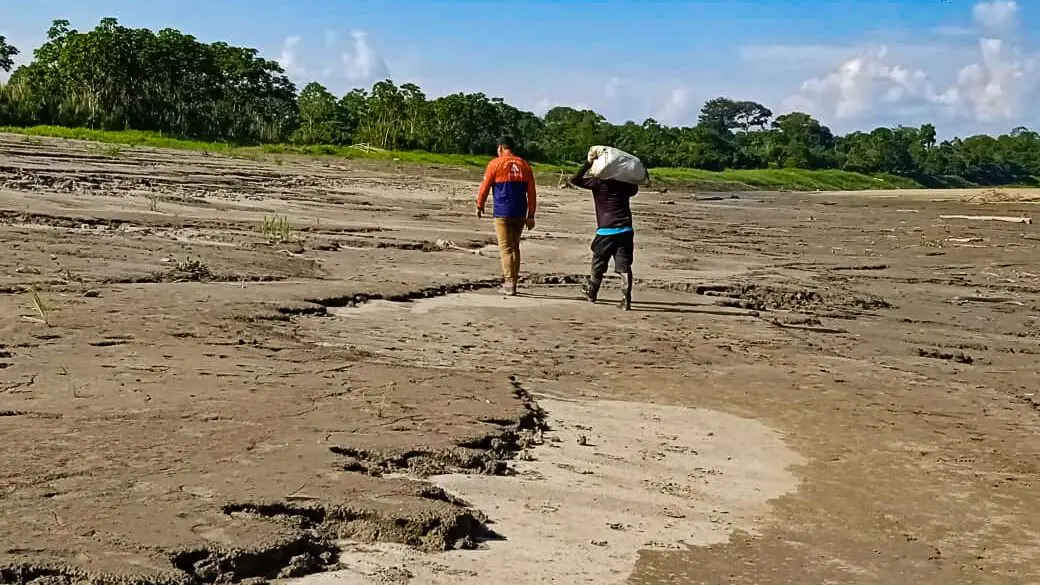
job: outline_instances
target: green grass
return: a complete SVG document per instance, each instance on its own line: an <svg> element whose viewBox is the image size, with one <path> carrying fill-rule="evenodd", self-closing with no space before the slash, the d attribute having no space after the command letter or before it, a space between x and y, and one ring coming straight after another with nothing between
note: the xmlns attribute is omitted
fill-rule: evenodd
<svg viewBox="0 0 1040 585"><path fill-rule="evenodd" d="M328 156L355 159L383 160L414 164L439 165L474 170L482 170L489 160L489 156L437 154L426 152L365 150L353 147L328 145L306 146L279 144L248 146L172 138L158 133L132 130L110 131L50 126L36 126L24 128L0 127L0 132L14 133L28 136L51 137L99 142L109 144L202 151L254 158L264 155ZM769 190L814 191L919 188L923 185L913 179L891 175L871 175L835 170L771 169L710 171L682 168L656 168L649 171L654 185L676 189L692 189L718 191ZM555 185L561 172L570 173L577 168L546 164L535 164L535 169L541 182ZM111 153L119 154L121 150L111 149Z"/></svg>
<svg viewBox="0 0 1040 585"><path fill-rule="evenodd" d="M31 127L0 127L0 132L18 134L37 137L49 137L91 141L109 144L163 148L228 153L239 148L226 143L215 143L180 139L168 137L156 132L138 131L134 130L114 131L95 130L84 128L71 128L56 126L35 126Z"/></svg>
<svg viewBox="0 0 1040 585"><path fill-rule="evenodd" d="M268 154L289 154L309 156L328 156L357 159L382 160L419 164L431 164L461 167L470 167L483 169L492 157L475 155L440 154L421 151L397 151L365 150L357 147L329 145L309 145L269 144L253 149ZM251 150L248 146L244 150Z"/></svg>
<svg viewBox="0 0 1040 585"><path fill-rule="evenodd" d="M872 189L920 188L921 184L911 179L892 175L871 175L831 169L826 170L780 169L728 170L718 172L681 168L657 168L650 171L653 182L667 186L672 185L693 188L725 190L745 190L749 187L756 189L806 191L866 190Z"/></svg>

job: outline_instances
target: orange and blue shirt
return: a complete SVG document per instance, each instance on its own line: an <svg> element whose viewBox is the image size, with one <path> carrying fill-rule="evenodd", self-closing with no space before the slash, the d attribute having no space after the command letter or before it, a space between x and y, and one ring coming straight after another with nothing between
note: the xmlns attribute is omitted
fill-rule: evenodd
<svg viewBox="0 0 1040 585"><path fill-rule="evenodd" d="M534 218L537 205L537 194L533 172L529 164L523 159L513 154L506 154L492 160L487 166L484 178L479 188L476 203L478 208L483 208L489 193L493 193L494 218Z"/></svg>

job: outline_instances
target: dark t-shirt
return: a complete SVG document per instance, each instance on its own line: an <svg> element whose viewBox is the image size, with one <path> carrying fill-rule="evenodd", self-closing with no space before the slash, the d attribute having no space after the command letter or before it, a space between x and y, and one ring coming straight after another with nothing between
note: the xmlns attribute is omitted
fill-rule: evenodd
<svg viewBox="0 0 1040 585"><path fill-rule="evenodd" d="M573 186L592 190L597 218L597 228L620 228L632 226L632 216L629 199L638 193L639 186L611 179L604 180L584 176L592 164L586 163L570 181Z"/></svg>

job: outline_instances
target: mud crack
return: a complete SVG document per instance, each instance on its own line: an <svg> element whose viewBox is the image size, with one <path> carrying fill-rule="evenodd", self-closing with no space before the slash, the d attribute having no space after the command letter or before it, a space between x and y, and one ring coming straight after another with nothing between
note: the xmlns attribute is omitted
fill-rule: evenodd
<svg viewBox="0 0 1040 585"><path fill-rule="evenodd" d="M305 300L303 305L280 307L279 312L285 315L325 315L328 308L354 307L368 302L380 300L392 302L410 302L415 300L449 295L462 292L492 288L501 284L501 279L486 279L430 286L413 290L388 293L370 292L350 293L339 295L309 299Z"/></svg>
<svg viewBox="0 0 1040 585"><path fill-rule="evenodd" d="M453 447L438 450L418 449L376 452L345 446L330 446L331 452L344 458L343 470L378 476L390 473L407 473L420 477L453 473L475 472L491 475L507 475L511 473L508 463L520 453L542 443L543 433L548 429L546 415L514 375L509 380L513 386L515 395L521 402L520 414L514 419L496 419L482 422L489 427L487 433L461 441Z"/></svg>
<svg viewBox="0 0 1040 585"><path fill-rule="evenodd" d="M215 549L202 548L179 551L169 557L174 567L186 574L190 583L219 583L236 582L252 578L270 579L298 577L336 567L336 547L322 539L308 533L301 534L255 549Z"/></svg>
<svg viewBox="0 0 1040 585"><path fill-rule="evenodd" d="M428 552L476 548L478 542L498 536L486 526L488 519L484 514L433 486L423 486L415 495L443 504L420 515L401 515L393 506L382 509L369 509L346 505L318 503L299 505L284 502L227 504L223 509L225 514L254 516L289 523L297 527L302 535L285 552L270 560L277 566L280 575L295 566L309 573L333 568L338 550L334 543L347 539L371 542L387 542L406 545Z"/></svg>
<svg viewBox="0 0 1040 585"><path fill-rule="evenodd" d="M917 348L917 355L921 357L949 361L962 364L971 365L975 360L969 355L962 352L946 352L938 349L922 348Z"/></svg>
<svg viewBox="0 0 1040 585"><path fill-rule="evenodd" d="M7 584L21 585L25 584L70 585L88 582L88 576L84 573L67 567L35 565L29 562L15 565L0 567L0 583Z"/></svg>
<svg viewBox="0 0 1040 585"><path fill-rule="evenodd" d="M724 306L761 311L778 310L801 312L817 312L829 309L848 309L871 310L891 308L891 304L881 297L868 294L864 295L845 293L825 294L809 289L749 284L699 285L694 288L696 294L720 298L718 304Z"/></svg>

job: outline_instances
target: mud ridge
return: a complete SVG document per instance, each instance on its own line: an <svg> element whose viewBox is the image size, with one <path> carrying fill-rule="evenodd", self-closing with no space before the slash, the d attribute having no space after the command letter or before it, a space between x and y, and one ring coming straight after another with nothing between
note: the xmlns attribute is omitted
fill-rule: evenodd
<svg viewBox="0 0 1040 585"><path fill-rule="evenodd" d="M948 361L968 365L974 364L974 359L969 355L962 352L945 352L941 350L924 348L917 348L917 354L919 357Z"/></svg>
<svg viewBox="0 0 1040 585"><path fill-rule="evenodd" d="M535 274L529 276L525 281L531 284L542 285L574 285L581 284L587 278L587 274Z"/></svg>
<svg viewBox="0 0 1040 585"><path fill-rule="evenodd" d="M374 452L347 446L330 446L331 452L344 458L343 467L345 471L357 472L377 476L393 473L406 473L419 477L454 473L475 472L491 475L508 475L512 473L508 463L520 453L542 443L544 431L548 430L547 416L514 375L510 379L516 397L521 401L520 413L515 421L496 420L488 425L494 427L484 434L461 441L454 447L436 450L414 449L403 451Z"/></svg>
<svg viewBox="0 0 1040 585"><path fill-rule="evenodd" d="M170 555L170 564L187 575L185 581L189 583L226 583L258 578L267 579L298 577L317 572L336 566L336 548L324 538L305 532L301 532L280 542L276 542L254 550L205 548L183 550Z"/></svg>
<svg viewBox="0 0 1040 585"><path fill-rule="evenodd" d="M698 285L692 288L695 294L720 298L719 305L760 311L779 310L806 312L817 312L822 309L848 309L871 310L892 308L891 304L882 297L870 294L864 295L849 293L824 294L811 289L749 284L726 284L722 285Z"/></svg>
<svg viewBox="0 0 1040 585"><path fill-rule="evenodd" d="M409 302L420 299L438 297L462 292L492 288L501 284L501 279L485 279L425 287L420 289L395 293L356 293L308 299L305 302L326 308L335 308L352 307L372 301L381 300L393 302ZM289 314L315 314L312 309L307 309L300 307L287 307L279 311ZM317 314L325 314L320 309Z"/></svg>
<svg viewBox="0 0 1040 585"><path fill-rule="evenodd" d="M194 218L157 217L146 220L129 214L123 215L117 212L108 217L73 216L55 215L43 213L0 210L0 224L23 225L34 225L54 228L75 230L92 229L103 232L130 227L150 230L161 229L182 229L189 228L203 230L256 232L256 227L252 222L210 220Z"/></svg>
<svg viewBox="0 0 1040 585"><path fill-rule="evenodd" d="M7 566L0 566L0 583L16 585L38 584L57 585L70 585L89 582L87 575L68 567L36 565L29 563Z"/></svg>
<svg viewBox="0 0 1040 585"><path fill-rule="evenodd" d="M408 302L466 292L489 289L501 285L502 278L491 278L430 286L408 291L389 293L361 292L306 299L300 304L280 307L278 311L284 315L302 315L323 316L327 314L326 309L335 308L355 307L371 301ZM582 283L586 276L582 274L531 274L522 281L529 285L572 285Z"/></svg>
<svg viewBox="0 0 1040 585"><path fill-rule="evenodd" d="M291 276L266 274L254 275L245 275L230 273L210 273L202 264L192 269L186 270L175 268L170 270L130 275L124 277L108 278L97 281L81 281L85 283L95 283L105 285L132 284L170 284L186 282L221 283L260 283L279 282L289 280Z"/></svg>
<svg viewBox="0 0 1040 585"><path fill-rule="evenodd" d="M343 470L362 473L378 477L385 474L405 472L421 477L451 473L476 471L483 474L496 475L508 475L508 467L504 459L493 451L468 448L462 446L432 451L423 449L400 452L374 452L348 447L335 446L330 448L331 452L344 458ZM501 441L503 437L481 437L477 442L490 441Z"/></svg>
<svg viewBox="0 0 1040 585"><path fill-rule="evenodd" d="M244 582L263 583L269 580L293 578L339 568L337 542L345 539L402 544L427 552L477 548L479 542L500 537L486 525L490 522L484 514L434 486L423 486L413 495L444 504L419 515L401 515L394 506L376 510L350 506L317 503L302 505L279 501L269 502L230 503L221 507L224 515L257 517L276 522L287 528L279 537L253 548L225 548L218 545L194 547L171 551L165 554L174 570L167 574L150 574L146 576L108 575L87 573L68 566L25 563L0 566L0 583L15 585L70 585L84 583L130 585L191 585Z"/></svg>
<svg viewBox="0 0 1040 585"><path fill-rule="evenodd" d="M487 241L477 240L462 241L461 244L440 240L435 241L427 240L398 240L357 237L353 238L339 238L335 240L318 244L313 248L322 251L339 251L344 248L383 249L393 249L409 251L436 252L463 250L471 251L479 249L489 244Z"/></svg>
<svg viewBox="0 0 1040 585"><path fill-rule="evenodd" d="M478 541L496 536L486 525L488 519L484 514L436 487L423 485L414 495L444 504L435 509L416 516L401 516L395 507L377 510L344 505L317 503L299 505L283 502L233 503L224 506L223 512L228 515L246 515L284 522L295 526L301 535L288 541L290 558L309 556L308 573L333 568L337 549L333 543L346 538L374 542L389 542L411 546L427 552L475 548ZM302 558L296 563L286 563L286 554L269 559L266 573L256 571L253 576L271 575L274 570L284 573L286 567L303 564ZM193 566L202 558L201 551L186 551L179 553L195 559Z"/></svg>
<svg viewBox="0 0 1040 585"><path fill-rule="evenodd" d="M63 418L63 414L24 411L12 410L0 411L0 418L7 418L20 417L55 420Z"/></svg>

